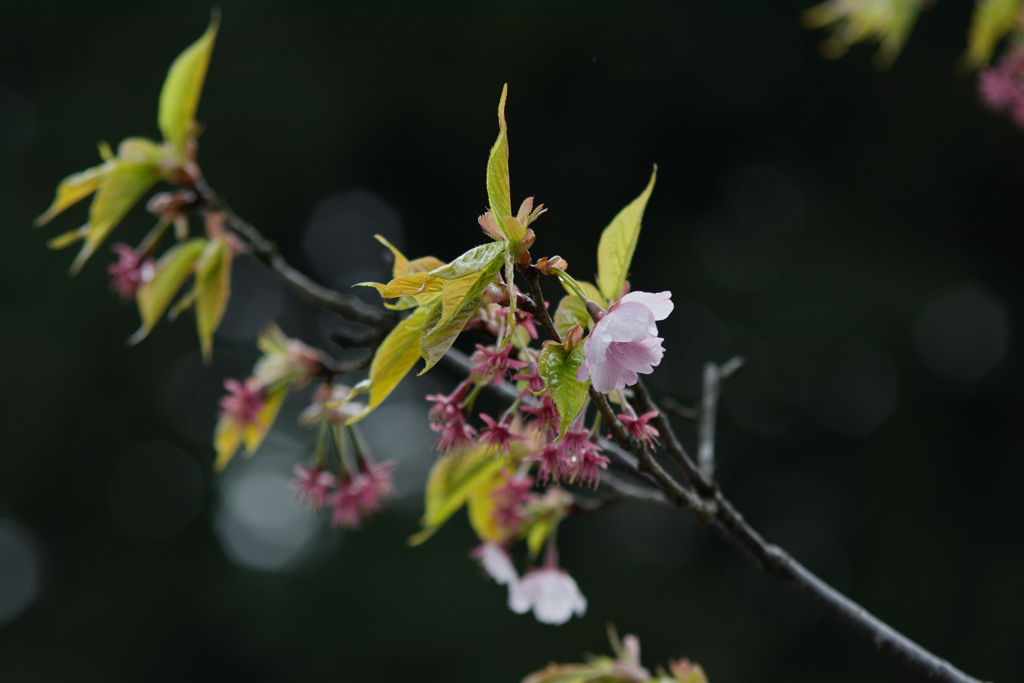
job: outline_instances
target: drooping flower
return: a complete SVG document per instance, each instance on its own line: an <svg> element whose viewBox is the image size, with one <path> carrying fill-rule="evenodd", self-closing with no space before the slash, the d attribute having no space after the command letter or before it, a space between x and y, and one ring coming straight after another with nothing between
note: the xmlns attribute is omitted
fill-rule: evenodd
<svg viewBox="0 0 1024 683"><path fill-rule="evenodd" d="M567 572L556 566L546 566L528 572L517 582L510 584L508 603L510 609L520 615L532 610L537 620L546 624L559 625L568 621L574 614L581 617L586 613L587 601L580 591L576 582Z"/></svg>
<svg viewBox="0 0 1024 683"><path fill-rule="evenodd" d="M495 489L491 494L494 504L492 515L498 528L509 537L514 537L520 530L522 524L529 516L525 507L532 497L530 492L533 484L532 480L526 476L515 476L505 471L507 484Z"/></svg>
<svg viewBox="0 0 1024 683"><path fill-rule="evenodd" d="M509 354L513 349L513 344L507 344L504 349L497 351L477 343L477 351L473 353L470 359L474 366L471 371L472 375L478 379L491 379L495 385L500 385L504 380L508 370L516 370L527 367L527 363L509 358Z"/></svg>
<svg viewBox="0 0 1024 683"><path fill-rule="evenodd" d="M307 504L314 510L320 510L328 504L330 496L330 489L336 485L337 481L335 475L321 467L311 467L301 464L297 464L294 469L296 477L292 483L292 488L296 490L301 501Z"/></svg>
<svg viewBox="0 0 1024 683"><path fill-rule="evenodd" d="M606 393L637 383L637 374L648 374L661 362L664 352L655 322L664 319L672 312L671 293L667 291L655 294L635 291L626 295L612 305L594 327L584 344L585 359L577 372L577 379L584 382L589 378L597 392Z"/></svg>
<svg viewBox="0 0 1024 683"><path fill-rule="evenodd" d="M517 583L519 579L518 574L507 551L499 544L492 542L487 542L473 549L469 555L477 560L486 573L499 585L508 585Z"/></svg>
<svg viewBox="0 0 1024 683"><path fill-rule="evenodd" d="M364 514L377 511L387 499L394 495L394 490L392 473L396 466L395 462L386 461L376 464L364 462L362 475L365 481L360 498L360 506Z"/></svg>
<svg viewBox="0 0 1024 683"><path fill-rule="evenodd" d="M332 508L330 522L332 526L353 529L358 529L361 524L359 498L363 484L361 477L347 477L331 495L329 501Z"/></svg>
<svg viewBox="0 0 1024 683"><path fill-rule="evenodd" d="M549 395L546 393L543 397L539 406L522 405L520 409L524 412L533 416L535 419L532 426L552 437L558 432L560 418L556 407Z"/></svg>
<svg viewBox="0 0 1024 683"><path fill-rule="evenodd" d="M378 465L369 464L363 465L363 471L346 476L339 484L329 500L332 507L331 524L357 530L362 521L378 510L384 502L393 492L391 473L395 466L392 462L385 462Z"/></svg>
<svg viewBox="0 0 1024 683"><path fill-rule="evenodd" d="M568 430L561 442L557 442L561 452L561 460L560 469L563 479L570 482L590 483L596 489L599 479L600 469L606 469L610 461L600 453L600 447L592 437L589 431L578 426L574 426Z"/></svg>
<svg viewBox="0 0 1024 683"><path fill-rule="evenodd" d="M654 427L649 425L648 421L659 415L658 411L651 411L637 417L634 410L630 409L625 413L617 415L619 420L630 433L647 447L652 445L658 443L659 431Z"/></svg>
<svg viewBox="0 0 1024 683"><path fill-rule="evenodd" d="M153 258L144 256L128 245L123 243L117 243L112 246L112 250L118 255L118 261L109 265L106 272L111 275L110 288L119 295L123 301L129 301L134 298L139 287L154 276L156 263Z"/></svg>
<svg viewBox="0 0 1024 683"><path fill-rule="evenodd" d="M479 433L478 441L496 447L496 455L509 455L512 441L525 440L525 436L511 433L511 417L502 418L501 422L496 422L492 417L480 412L479 417L487 424L486 428Z"/></svg>
<svg viewBox="0 0 1024 683"><path fill-rule="evenodd" d="M456 450L472 445L477 431L468 424L462 402L473 383L468 379L460 383L450 395L437 394L425 396L427 400L436 404L429 411L430 426L433 431L441 433L434 445L434 449L444 452Z"/></svg>
<svg viewBox="0 0 1024 683"><path fill-rule="evenodd" d="M562 461L563 457L562 450L557 444L547 443L539 453L533 454L523 458L527 461L535 461L540 463L537 473L537 485L542 484L550 480L557 483L562 475L563 466Z"/></svg>
<svg viewBox="0 0 1024 683"><path fill-rule="evenodd" d="M265 407L265 403L262 388L252 376L245 380L244 384L229 378L224 381L224 387L230 392L220 399L221 417L228 418L233 421L240 427L244 427L257 424L257 415Z"/></svg>

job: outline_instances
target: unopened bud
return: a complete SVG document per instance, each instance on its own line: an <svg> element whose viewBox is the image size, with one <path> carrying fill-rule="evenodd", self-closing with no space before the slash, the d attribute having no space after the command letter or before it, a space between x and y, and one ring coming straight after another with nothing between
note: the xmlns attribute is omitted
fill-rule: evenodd
<svg viewBox="0 0 1024 683"><path fill-rule="evenodd" d="M575 323L564 335L563 347L566 354L570 353L575 346L579 344L583 337L583 330L579 323Z"/></svg>
<svg viewBox="0 0 1024 683"><path fill-rule="evenodd" d="M146 207L147 211L162 219L172 219L186 213L197 200L197 194L191 190L181 190L174 192L164 192L154 195L147 203Z"/></svg>
<svg viewBox="0 0 1024 683"><path fill-rule="evenodd" d="M507 305L509 301L508 293L506 287L496 285L492 283L487 285L481 295L481 304L492 304Z"/></svg>
<svg viewBox="0 0 1024 683"><path fill-rule="evenodd" d="M536 235L532 229L528 228L521 242L516 246L516 255L518 256L524 253L531 248L535 241Z"/></svg>
<svg viewBox="0 0 1024 683"><path fill-rule="evenodd" d="M598 304L592 301L586 301L586 309L588 313L594 321L595 323L601 320L607 312Z"/></svg>
<svg viewBox="0 0 1024 683"><path fill-rule="evenodd" d="M536 270L543 275L549 275L553 274L553 269L567 271L568 265L566 261L559 256L554 256L552 257L544 257L538 260L535 266Z"/></svg>

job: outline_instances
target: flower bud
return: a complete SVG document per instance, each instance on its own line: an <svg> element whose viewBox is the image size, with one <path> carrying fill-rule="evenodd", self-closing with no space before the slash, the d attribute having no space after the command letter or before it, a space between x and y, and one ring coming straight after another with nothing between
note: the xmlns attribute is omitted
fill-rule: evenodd
<svg viewBox="0 0 1024 683"><path fill-rule="evenodd" d="M517 245L515 253L518 257L527 251L528 251L535 241L536 235L532 229L528 228L521 242Z"/></svg>
<svg viewBox="0 0 1024 683"><path fill-rule="evenodd" d="M583 330L579 323L575 323L564 335L563 347L566 354L572 351L575 346L580 343L583 337Z"/></svg>
<svg viewBox="0 0 1024 683"><path fill-rule="evenodd" d="M566 261L559 256L553 256L552 258L544 257L538 260L535 266L536 270L543 275L549 275L553 274L552 269L558 269L563 271L567 271L568 265Z"/></svg>
<svg viewBox="0 0 1024 683"><path fill-rule="evenodd" d="M586 309L588 313L595 322L596 323L600 321L607 313L600 305L592 301L586 301Z"/></svg>
<svg viewBox="0 0 1024 683"><path fill-rule="evenodd" d="M492 283L487 285L481 295L481 304L493 304L506 305L510 302L506 287L501 287Z"/></svg>

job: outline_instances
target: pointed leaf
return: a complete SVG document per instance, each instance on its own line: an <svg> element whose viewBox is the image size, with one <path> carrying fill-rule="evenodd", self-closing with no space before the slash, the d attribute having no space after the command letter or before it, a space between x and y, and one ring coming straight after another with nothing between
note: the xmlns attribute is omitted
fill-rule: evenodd
<svg viewBox="0 0 1024 683"><path fill-rule="evenodd" d="M227 417L221 417L216 425L214 437L214 446L216 453L214 468L217 472L222 471L234 456L241 444L242 438L242 428L236 421Z"/></svg>
<svg viewBox="0 0 1024 683"><path fill-rule="evenodd" d="M490 152L487 168L486 185L491 211L500 223L507 216L512 215L510 194L508 160L509 154L507 135L507 128L504 111L507 95L507 84L504 85L498 108L499 134Z"/></svg>
<svg viewBox="0 0 1024 683"><path fill-rule="evenodd" d="M61 249L85 238L89 230L88 224L74 230L69 231L48 240L46 244L48 248L55 250Z"/></svg>
<svg viewBox="0 0 1024 683"><path fill-rule="evenodd" d="M603 296L609 301L617 300L627 276L638 240L641 227L641 222L646 205L653 189L656 178L657 167L655 167L646 189L632 202L623 209L619 213L603 231L598 248L598 285Z"/></svg>
<svg viewBox="0 0 1024 683"><path fill-rule="evenodd" d="M430 275L444 279L455 279L488 267L505 249L505 243L493 242L469 250L448 264L430 271Z"/></svg>
<svg viewBox="0 0 1024 683"><path fill-rule="evenodd" d="M425 373L443 357L470 318L479 307L482 294L487 285L491 283L503 264L503 255L500 250L489 263L483 266L481 270L463 275L455 279L443 281L441 301L431 307L427 312L420 339L420 348L427 365L419 374ZM491 244L500 247L499 243Z"/></svg>
<svg viewBox="0 0 1024 683"><path fill-rule="evenodd" d="M965 59L971 67L976 68L988 63L998 42L1018 25L1021 0L979 0L975 6L968 34L968 47Z"/></svg>
<svg viewBox="0 0 1024 683"><path fill-rule="evenodd" d="M168 250L158 261L153 279L141 285L136 296L142 322L140 329L129 339L129 344L135 344L142 340L156 324L192 272L194 263L206 245L207 240L203 238L195 238L186 242L180 243Z"/></svg>
<svg viewBox="0 0 1024 683"><path fill-rule="evenodd" d="M194 119L215 41L219 25L219 12L214 12L207 30L199 39L179 55L171 65L161 91L159 101L158 124L165 140L170 141L179 154L183 151L185 142L192 133Z"/></svg>
<svg viewBox="0 0 1024 683"><path fill-rule="evenodd" d="M66 209L94 192L100 185L105 177L110 173L114 166L114 162L108 161L102 164L68 176L59 183L54 201L45 213L35 219L34 224L37 227L44 225Z"/></svg>
<svg viewBox="0 0 1024 683"><path fill-rule="evenodd" d="M582 382L576 379L576 374L585 357L582 343L576 345L567 356L562 345L549 342L538 357L538 367L560 416L560 430L558 438L561 439L586 402L590 381Z"/></svg>
<svg viewBox="0 0 1024 683"><path fill-rule="evenodd" d="M132 207L157 181L159 177L158 165L154 163L122 159L118 159L111 170L105 177L96 193L90 208L89 229L82 249L71 266L71 274L76 274L85 262L118 224Z"/></svg>
<svg viewBox="0 0 1024 683"><path fill-rule="evenodd" d="M232 256L230 248L223 239L214 239L208 243L196 261L195 300L195 308L197 327L204 362L209 363L212 356L213 335L223 317L230 295Z"/></svg>
<svg viewBox="0 0 1024 683"><path fill-rule="evenodd" d="M420 358L419 337L427 310L421 308L393 329L383 341L376 351L369 371L370 389L370 398L367 408L359 414L348 419L346 424L350 425L361 420L378 407L401 381Z"/></svg>
<svg viewBox="0 0 1024 683"><path fill-rule="evenodd" d="M381 235L375 233L374 237L381 243L391 251L394 257L394 261L392 278L396 278L406 274L408 271L409 261L400 251Z"/></svg>
<svg viewBox="0 0 1024 683"><path fill-rule="evenodd" d="M247 425L244 431L244 437L245 451L247 455L253 454L261 444L272 427L280 411L282 405L291 387L291 381L282 381L265 389L264 406L255 417L255 424Z"/></svg>
<svg viewBox="0 0 1024 683"><path fill-rule="evenodd" d="M502 542L506 536L494 515L496 504L494 492L501 487L506 485L506 479L499 468L490 479L479 486L469 494L467 501L467 511L470 523L480 540L487 542Z"/></svg>
<svg viewBox="0 0 1024 683"><path fill-rule="evenodd" d="M592 283L585 281L577 281L586 296L591 300L598 304L607 310L609 304L598 288ZM571 296L576 296L574 291L563 281L560 278L559 281L562 285L564 290Z"/></svg>

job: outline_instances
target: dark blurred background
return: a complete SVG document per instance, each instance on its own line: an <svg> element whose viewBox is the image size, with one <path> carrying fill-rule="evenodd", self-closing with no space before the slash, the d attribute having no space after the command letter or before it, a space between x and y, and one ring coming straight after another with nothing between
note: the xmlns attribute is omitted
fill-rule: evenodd
<svg viewBox="0 0 1024 683"><path fill-rule="evenodd" d="M757 529L893 626L984 681L1024 678L1024 595L1021 319L1024 315L1022 131L978 106L973 79L955 75L972 2L944 0L923 15L902 56L887 74L870 67L871 46L830 62L818 54L822 35L799 27L804 2L510 2L505 13L482 13L476 5L223 1L223 21L199 111L201 168L239 213L280 243L288 258L330 286L386 277L385 253L369 236L380 231L410 254L450 258L482 240L475 220L486 204L484 170L502 84L508 82L513 203L532 194L551 209L537 224L535 256L561 254L579 278L593 275L598 231L645 186L653 162L660 170L632 270L635 289L673 291L677 309L662 327L668 354L649 384L683 403L697 399L702 362L743 354L749 365L724 391L718 451L721 485ZM335 531L294 504L289 472L313 442L294 422L306 396L294 396L261 452L214 477L210 439L224 376L245 376L255 358L254 335L268 322L327 350L339 320L295 300L252 263L240 263L211 368L200 363L190 313L127 349L138 315L107 292L106 246L73 281L65 274L75 251L49 252L44 241L85 221L83 204L40 231L30 227L63 176L97 163L96 141L157 135L156 99L170 61L205 30L210 5L194 2L0 3L0 387L0 681L514 681L551 661L578 661L583 651L606 653L605 622L640 636L648 666L684 655L703 663L713 681L900 681L912 677L682 514L628 505L562 525L562 559L591 603L587 616L555 629L505 609L505 590L486 580L466 555L475 540L461 513L424 547L405 546L422 510L422 483L433 456L423 396L455 381L442 367L404 385L365 426L378 457L398 460L399 500L357 533ZM111 240L138 243L153 219L136 207ZM679 431L692 447L693 429L680 421Z"/></svg>

